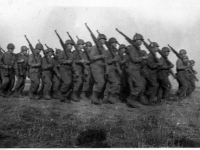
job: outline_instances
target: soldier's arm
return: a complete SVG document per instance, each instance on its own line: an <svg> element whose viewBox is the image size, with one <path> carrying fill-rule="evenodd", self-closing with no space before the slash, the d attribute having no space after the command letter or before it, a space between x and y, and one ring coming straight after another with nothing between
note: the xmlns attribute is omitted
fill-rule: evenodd
<svg viewBox="0 0 200 150"><path fill-rule="evenodd" d="M176 66L178 70L183 70L187 68L183 63L184 62L180 59L178 59L176 63Z"/></svg>
<svg viewBox="0 0 200 150"><path fill-rule="evenodd" d="M160 66L160 69L169 69L174 67L174 65L172 63L169 65L166 64L164 58L162 56L159 61L162 63L162 66Z"/></svg>
<svg viewBox="0 0 200 150"><path fill-rule="evenodd" d="M131 52L129 54L130 58L133 63L140 62L143 60L143 57L137 57L136 54L135 49L132 47L131 46L129 51Z"/></svg>
<svg viewBox="0 0 200 150"><path fill-rule="evenodd" d="M159 67L159 63L157 63L155 62L153 57L154 56L150 55L147 60L147 66L152 69L155 69ZM162 66L162 62L160 62L160 63Z"/></svg>
<svg viewBox="0 0 200 150"><path fill-rule="evenodd" d="M101 55L97 54L96 56L97 51L97 47L95 46L94 48L93 46L89 54L90 60L95 61L101 59L102 59Z"/></svg>
<svg viewBox="0 0 200 150"><path fill-rule="evenodd" d="M37 63L34 61L33 56L34 55L30 55L28 60L28 64L30 67L34 67L38 66L39 62ZM40 64L41 64L41 63L40 62Z"/></svg>

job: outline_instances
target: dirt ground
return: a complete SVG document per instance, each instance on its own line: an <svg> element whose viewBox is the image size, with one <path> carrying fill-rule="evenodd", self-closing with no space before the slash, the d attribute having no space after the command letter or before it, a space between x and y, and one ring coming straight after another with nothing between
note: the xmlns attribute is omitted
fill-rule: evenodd
<svg viewBox="0 0 200 150"><path fill-rule="evenodd" d="M37 101L31 100L27 97L17 99L11 98L0 98L0 147L15 147L19 148L28 147L34 148L67 147L90 147L94 148L103 147L112 147L116 148L125 147L200 147L200 92L196 91L191 98L184 99L183 101L171 101L159 106L147 106L142 109L135 109L127 107L125 103L121 103L113 105L109 104L104 104L100 106L93 105L90 101L73 102L69 104L60 102L57 100L39 100Z"/></svg>

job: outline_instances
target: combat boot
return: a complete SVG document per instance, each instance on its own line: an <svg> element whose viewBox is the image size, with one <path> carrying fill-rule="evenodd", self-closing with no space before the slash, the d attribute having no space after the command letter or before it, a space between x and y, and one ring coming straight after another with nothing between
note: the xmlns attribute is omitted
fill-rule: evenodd
<svg viewBox="0 0 200 150"><path fill-rule="evenodd" d="M93 91L92 99L92 103L97 105L101 105L101 102L98 97L99 95L99 93L95 91Z"/></svg>
<svg viewBox="0 0 200 150"><path fill-rule="evenodd" d="M50 97L49 92L45 92L44 99L49 100L51 100L51 95Z"/></svg>
<svg viewBox="0 0 200 150"><path fill-rule="evenodd" d="M114 104L120 101L117 100L117 96L114 94L110 94L107 100L109 103Z"/></svg>
<svg viewBox="0 0 200 150"><path fill-rule="evenodd" d="M89 101L89 100L86 95L86 92L82 92L81 97L81 99L85 101Z"/></svg>
<svg viewBox="0 0 200 150"><path fill-rule="evenodd" d="M54 91L52 95L53 98L56 99L60 99L62 97L57 93L59 92Z"/></svg>
<svg viewBox="0 0 200 150"><path fill-rule="evenodd" d="M141 93L140 98L140 102L144 105L150 105L150 103L148 99L145 95Z"/></svg>
<svg viewBox="0 0 200 150"><path fill-rule="evenodd" d="M72 100L76 102L80 102L80 98L79 100L77 92L73 92L71 98Z"/></svg>
<svg viewBox="0 0 200 150"><path fill-rule="evenodd" d="M36 100L36 98L34 92L31 92L30 90L29 94L29 98L32 100Z"/></svg>
<svg viewBox="0 0 200 150"><path fill-rule="evenodd" d="M0 91L0 96L5 97L6 97L6 95L1 89Z"/></svg>
<svg viewBox="0 0 200 150"><path fill-rule="evenodd" d="M132 96L134 95L130 96L129 97L127 100L127 105L133 108L144 108L144 105L143 105L137 101L137 96Z"/></svg>

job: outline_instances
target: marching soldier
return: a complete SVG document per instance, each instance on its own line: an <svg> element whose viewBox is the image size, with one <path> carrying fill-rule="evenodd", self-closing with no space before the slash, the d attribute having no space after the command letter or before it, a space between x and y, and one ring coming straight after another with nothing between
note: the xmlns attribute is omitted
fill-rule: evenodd
<svg viewBox="0 0 200 150"><path fill-rule="evenodd" d="M81 98L85 100L89 100L87 96L88 94L92 94L90 93L89 92L91 91L92 79L90 67L90 61L88 57L89 57L89 53L91 52L92 44L92 43L88 41L88 42L85 43L85 47L83 55L83 58L85 62L84 69L84 80L82 90Z"/></svg>
<svg viewBox="0 0 200 150"><path fill-rule="evenodd" d="M103 34L99 34L98 36L98 40L100 48L101 54L99 52L97 48L97 46L93 46L90 53L90 60L92 61L90 67L91 65L91 70L92 76L94 80L94 83L92 97L92 102L95 104L100 105L102 103L100 99L101 94L103 94L103 92L105 84L105 80L104 78L106 73L105 70L106 66L104 65L107 65L104 60L105 60L105 48L103 47L105 43L106 39L106 36Z"/></svg>
<svg viewBox="0 0 200 150"><path fill-rule="evenodd" d="M60 65L60 69L59 69L62 81L62 83L60 89L62 95L61 102L64 102L69 103L70 101L70 99L69 98L72 87L72 65L73 53L71 51L73 47L73 44L71 40L67 40L65 43L66 49L65 49L61 52L60 53L58 56L58 61Z"/></svg>
<svg viewBox="0 0 200 150"><path fill-rule="evenodd" d="M45 55L42 59L42 76L44 84L43 92L43 96L46 100L50 100L51 98L50 94L50 90L52 85L53 74L55 73L58 78L60 78L60 75L57 69L56 70L56 66L53 58L50 57L52 56L54 51L52 50L54 49L50 48L48 49L47 49L45 53L46 53L46 58Z"/></svg>
<svg viewBox="0 0 200 150"><path fill-rule="evenodd" d="M130 107L137 108L143 107L143 104L140 97L141 93L143 96L143 93L142 93L145 87L144 79L143 78L141 74L141 68L143 60L145 60L149 57L145 56L143 56L139 53L141 52L140 47L142 43L143 37L142 35L136 33L133 38L133 43L134 41L135 46L130 45L130 46L127 47L128 49L127 53L129 57L129 58L126 62L126 71L128 75L128 80L130 92L129 96L127 100L127 103Z"/></svg>
<svg viewBox="0 0 200 150"><path fill-rule="evenodd" d="M60 73L60 65L58 61L58 57L61 53L62 51L60 49L56 49L56 53L53 59L54 59L54 64L55 68L54 66L55 71L53 73L52 88L51 87L52 91L52 95L51 96L56 99L58 99L62 98L60 91L60 87L62 83L61 80L61 76L59 79L59 77L56 73L57 71L60 75L59 71Z"/></svg>
<svg viewBox="0 0 200 150"><path fill-rule="evenodd" d="M82 39L79 39L77 42L77 43L79 54L78 53L76 49L73 53L73 59L74 63L73 68L73 92L71 98L73 101L78 102L80 101L80 97L79 96L81 91L80 91L83 84L83 78L84 62L85 62L83 58L82 59L83 55L83 54L82 50L84 46L85 43L84 42Z"/></svg>
<svg viewBox="0 0 200 150"><path fill-rule="evenodd" d="M171 88L171 84L168 77L169 77L170 73L170 69L174 67L175 66L171 63L169 66L163 57L161 57L160 60L160 62L164 65L160 66L160 67L158 71L158 80L159 86L158 90L157 97L159 104L161 101L162 100L167 100L167 99L169 96ZM163 47L161 52L167 57L169 55L170 49L167 47Z"/></svg>
<svg viewBox="0 0 200 150"><path fill-rule="evenodd" d="M42 57L41 57L40 53L43 48L43 45L41 43L37 43L35 48L33 52L34 52L34 56L32 53L29 57L28 63L30 67L29 71L31 83L30 87L29 94L30 99L35 100L37 99L36 94L40 84L41 74ZM36 62L34 60L35 58Z"/></svg>
<svg viewBox="0 0 200 150"><path fill-rule="evenodd" d="M2 54L0 58L1 75L2 80L2 84L0 86L0 96L4 97L6 96L10 96L12 88L13 88L15 81L14 67L15 59L15 54L14 56L13 52L15 48L15 46L11 43L7 45L7 47L8 51Z"/></svg>
<svg viewBox="0 0 200 150"><path fill-rule="evenodd" d="M108 42L109 45L111 49L106 51L107 64L108 64L107 81L106 88L104 94L105 95L108 97L106 101L112 104L119 102L120 87L121 85L120 81L120 77L122 73L121 69L119 68L117 68L117 63L119 59L116 54L117 49L116 48L117 44L117 40L114 38L110 38ZM112 55L113 53L114 57Z"/></svg>
<svg viewBox="0 0 200 150"><path fill-rule="evenodd" d="M181 59L179 58L176 63L177 75L177 80L179 84L178 91L177 90L177 95L180 101L181 100L184 98L185 98L187 90L188 90L188 82L186 74L186 69L192 67L188 64L185 63L188 61L188 57L185 55L187 54L186 50L182 49L183 50L180 50L179 54L181 58Z"/></svg>
<svg viewBox="0 0 200 150"><path fill-rule="evenodd" d="M21 52L17 54L17 56L15 64L15 71L17 79L17 82L16 83L14 96L20 98L24 97L22 96L22 92L25 86L26 82L26 76L28 69L28 52L27 54L28 48L26 46L22 46L21 48Z"/></svg>

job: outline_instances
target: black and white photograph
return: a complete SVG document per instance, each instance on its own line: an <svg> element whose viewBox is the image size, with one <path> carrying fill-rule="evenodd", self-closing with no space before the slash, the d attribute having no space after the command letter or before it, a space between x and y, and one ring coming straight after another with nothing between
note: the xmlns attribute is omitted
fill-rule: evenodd
<svg viewBox="0 0 200 150"><path fill-rule="evenodd" d="M200 0L194 0L72 0L0 0L0 148L196 148L200 147L200 66Z"/></svg>

